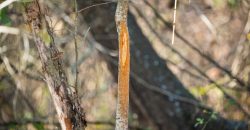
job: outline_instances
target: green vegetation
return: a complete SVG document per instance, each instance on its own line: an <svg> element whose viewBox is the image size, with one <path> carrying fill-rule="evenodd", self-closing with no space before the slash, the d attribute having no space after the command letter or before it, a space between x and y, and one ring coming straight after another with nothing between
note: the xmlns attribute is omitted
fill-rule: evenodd
<svg viewBox="0 0 250 130"><path fill-rule="evenodd" d="M2 8L4 9L0 10L0 25L11 26L11 20L7 14L7 8Z"/></svg>

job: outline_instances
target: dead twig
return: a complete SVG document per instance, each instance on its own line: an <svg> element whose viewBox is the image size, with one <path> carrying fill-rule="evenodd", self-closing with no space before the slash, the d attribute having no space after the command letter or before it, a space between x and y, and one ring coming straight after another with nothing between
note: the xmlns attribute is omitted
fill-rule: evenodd
<svg viewBox="0 0 250 130"><path fill-rule="evenodd" d="M74 30L74 40L75 54L75 65L76 63L75 70L75 86L76 94L78 94L78 72L79 74L78 69L78 52L77 37L77 31L78 33L77 27L78 13L77 1L75 0L74 0L75 12L75 22L73 23L75 23L74 27L75 25Z"/></svg>
<svg viewBox="0 0 250 130"><path fill-rule="evenodd" d="M113 1L108 1L110 2L106 2L92 5L79 10L78 13L80 13L84 11L85 10L89 9L93 7L104 5L112 3L116 3Z"/></svg>
<svg viewBox="0 0 250 130"><path fill-rule="evenodd" d="M172 43L171 41L172 45L174 44L175 36L176 20L177 6L177 0L175 0L174 7L174 11L173 24L173 28L172 32L173 30L172 35Z"/></svg>

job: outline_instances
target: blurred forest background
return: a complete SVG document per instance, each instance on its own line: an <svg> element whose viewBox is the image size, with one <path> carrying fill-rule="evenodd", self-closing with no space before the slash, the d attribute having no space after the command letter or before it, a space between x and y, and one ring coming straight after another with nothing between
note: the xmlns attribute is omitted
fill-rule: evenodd
<svg viewBox="0 0 250 130"><path fill-rule="evenodd" d="M178 0L176 23L176 36L175 43L171 45L174 0L130 0L128 22L131 44L130 106L129 125L130 129L151 130L249 130L250 121L250 16L249 12L250 6L250 0ZM46 8L46 14L53 32L56 45L63 54L64 68L67 74L70 85L74 86L76 72L74 68L79 67L78 82L81 105L85 111L87 123L87 130L114 130L117 89L117 75L118 43L114 15L117 1L97 0L78 0L78 21L75 23L74 1L66 0L39 0ZM15 2L0 10L0 129L21 130L56 130L60 128L51 96L44 80L41 63L30 28L27 24L25 18L25 13L22 2ZM78 41L78 65L75 61L74 38ZM44 39L48 39L46 34L40 34Z"/></svg>

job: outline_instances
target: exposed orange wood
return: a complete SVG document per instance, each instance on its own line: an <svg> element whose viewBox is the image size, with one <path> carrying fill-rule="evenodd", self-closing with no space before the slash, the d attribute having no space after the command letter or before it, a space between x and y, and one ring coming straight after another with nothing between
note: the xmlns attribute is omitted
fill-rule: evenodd
<svg viewBox="0 0 250 130"><path fill-rule="evenodd" d="M64 118L65 126L66 126L66 130L72 130L72 125L73 127L71 120L67 118Z"/></svg>
<svg viewBox="0 0 250 130"><path fill-rule="evenodd" d="M120 28L119 35L119 65L118 84L118 95L117 114L121 117L118 117L121 122L124 122L121 124L127 124L128 122L128 117L129 99L129 80L130 62L129 36L128 29L126 23L126 21L121 21L119 25L119 30Z"/></svg>

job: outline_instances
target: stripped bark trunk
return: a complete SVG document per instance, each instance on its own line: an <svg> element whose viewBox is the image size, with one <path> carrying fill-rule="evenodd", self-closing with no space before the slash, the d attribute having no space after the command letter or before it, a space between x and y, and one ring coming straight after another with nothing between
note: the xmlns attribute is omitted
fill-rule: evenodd
<svg viewBox="0 0 250 130"><path fill-rule="evenodd" d="M45 78L47 84L55 105L58 117L62 130L73 130L84 129L86 126L85 116L79 102L78 97L71 89L68 83L66 75L63 69L63 65L61 57L62 53L58 51L55 45L51 31L43 13L41 7L38 2L38 0L29 3L25 6L26 10L27 20L32 29L33 35L34 40L35 38L35 43L42 63L42 67ZM47 32L50 37L50 43L46 43L43 38L39 34L44 30L42 29L47 29Z"/></svg>
<svg viewBox="0 0 250 130"><path fill-rule="evenodd" d="M119 45L119 57L118 86L118 97L116 115L116 130L127 130L128 128L128 121L129 101L129 81L130 61L130 56L129 41L129 37L127 25L127 20L128 4L128 0L118 0L118 3L115 16L116 23L118 35Z"/></svg>

